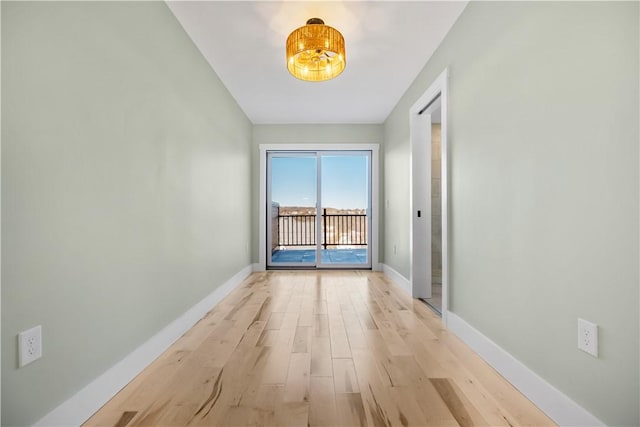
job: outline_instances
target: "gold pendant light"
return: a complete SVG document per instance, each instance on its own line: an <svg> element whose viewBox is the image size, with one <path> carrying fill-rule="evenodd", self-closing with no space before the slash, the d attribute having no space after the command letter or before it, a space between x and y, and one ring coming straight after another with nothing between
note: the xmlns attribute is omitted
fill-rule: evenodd
<svg viewBox="0 0 640 427"><path fill-rule="evenodd" d="M306 25L295 30L288 36L286 44L287 68L292 75L299 79L307 81L323 81L335 78L344 70L346 63L345 46L344 39L341 33L332 27L325 25L323 20L319 18L312 18L307 21Z"/></svg>

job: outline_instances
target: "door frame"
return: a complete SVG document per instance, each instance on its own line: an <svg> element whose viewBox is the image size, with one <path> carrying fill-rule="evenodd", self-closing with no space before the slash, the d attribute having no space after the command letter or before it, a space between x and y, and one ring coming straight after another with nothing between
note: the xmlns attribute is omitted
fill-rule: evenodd
<svg viewBox="0 0 640 427"><path fill-rule="evenodd" d="M371 151L371 210L370 215L371 227L370 244L371 270L380 271L379 256L379 182L379 144L259 144L259 151L260 181L259 212L259 259L255 271L265 271L266 267L267 253L266 255L268 210L267 203L267 151L304 152L317 152L322 151L339 153L346 151Z"/></svg>
<svg viewBox="0 0 640 427"><path fill-rule="evenodd" d="M441 207L442 229L442 305L441 309L443 322L446 327L449 304L449 252L448 183L449 179L447 166L449 154L448 141L448 81L449 77L448 68L445 69L418 99L409 110L410 126L410 231L410 283L413 297L418 298L428 293L424 287L427 279L430 285L431 280L429 267L429 277L424 277L425 272L423 267L425 257L424 238L417 233L423 232L425 228L431 229L431 214L430 185L416 181L422 177L427 176L430 182L431 176L431 162L426 160L424 152L431 153L431 147L425 147L423 138L425 117L421 114L428 105L440 95L441 99ZM429 213L419 218L428 223L428 228L418 222L417 214L418 210ZM429 235L429 249L431 240Z"/></svg>

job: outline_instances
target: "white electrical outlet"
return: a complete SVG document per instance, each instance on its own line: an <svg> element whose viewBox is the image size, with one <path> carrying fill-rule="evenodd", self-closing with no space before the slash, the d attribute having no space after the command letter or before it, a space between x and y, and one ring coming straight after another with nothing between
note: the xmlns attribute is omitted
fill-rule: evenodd
<svg viewBox="0 0 640 427"><path fill-rule="evenodd" d="M578 318L578 348L598 358L598 325L585 320Z"/></svg>
<svg viewBox="0 0 640 427"><path fill-rule="evenodd" d="M38 359L42 356L42 329L40 325L18 334L19 340L19 366L23 367L32 362Z"/></svg>

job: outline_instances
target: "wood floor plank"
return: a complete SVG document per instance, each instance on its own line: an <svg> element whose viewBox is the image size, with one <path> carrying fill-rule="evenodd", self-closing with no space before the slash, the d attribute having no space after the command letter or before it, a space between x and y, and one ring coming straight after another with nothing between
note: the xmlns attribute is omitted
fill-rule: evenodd
<svg viewBox="0 0 640 427"><path fill-rule="evenodd" d="M398 408L398 410L401 420L402 425L422 426L426 426L428 423L416 399L418 398L415 393L415 389L409 386L400 386L396 387L392 387L390 391L393 401Z"/></svg>
<svg viewBox="0 0 640 427"><path fill-rule="evenodd" d="M133 411L125 411L115 424L115 427L126 427L137 414L137 412Z"/></svg>
<svg viewBox="0 0 640 427"><path fill-rule="evenodd" d="M354 427L364 427L368 425L367 418L360 393L337 393L336 398L337 426Z"/></svg>
<svg viewBox="0 0 640 427"><path fill-rule="evenodd" d="M415 391L416 402L421 409L425 418L425 426L457 426L458 424L453 415L425 373L418 364L414 357L402 357L401 363L398 364L399 368L404 372L404 377L410 381L411 388Z"/></svg>
<svg viewBox="0 0 640 427"><path fill-rule="evenodd" d="M284 402L300 402L304 403L309 401L309 389L310 367L311 360L309 353L293 353L290 358L289 367L285 388L285 393L283 399Z"/></svg>
<svg viewBox="0 0 640 427"><path fill-rule="evenodd" d="M314 315L317 315L322 314L326 315L328 312L326 301L326 297L324 293L320 293L322 294L315 297L317 298L314 301L314 306L313 311Z"/></svg>
<svg viewBox="0 0 640 427"><path fill-rule="evenodd" d="M311 376L324 376L333 377L333 366L331 352L330 340L328 336L326 337L313 337L312 341L311 362Z"/></svg>
<svg viewBox="0 0 640 427"><path fill-rule="evenodd" d="M86 422L84 426L184 426L188 425L227 426L472 426L554 426L553 422L463 343L443 327L440 319L421 302L412 299L380 272L354 271L274 271L253 274L209 312L191 329Z"/></svg>
<svg viewBox="0 0 640 427"><path fill-rule="evenodd" d="M447 378L432 378L430 380L447 406L454 417L461 427L482 426L487 426L489 425L482 417L478 411L468 400L451 379Z"/></svg>
<svg viewBox="0 0 640 427"><path fill-rule="evenodd" d="M456 358L446 351L439 340L420 340L418 336L408 335L406 339L410 342L412 349L417 354L416 361L429 378L448 378L454 381L457 388L461 389L460 394L466 399L481 413L482 417L490 426L505 426L518 424L511 415L500 407L477 379L466 370L463 363L459 363Z"/></svg>
<svg viewBox="0 0 640 427"><path fill-rule="evenodd" d="M262 384L285 384L289 366L289 361L291 354L288 348L283 346L276 346L272 347L266 364L262 373Z"/></svg>
<svg viewBox="0 0 640 427"><path fill-rule="evenodd" d="M359 393L359 387L354 364L352 359L339 359L333 358L333 367L334 385L336 393Z"/></svg>
<svg viewBox="0 0 640 427"><path fill-rule="evenodd" d="M368 425L379 426L402 426L406 421L406 417L402 414L398 405L394 402L390 391L392 387L384 385L382 381L378 370L376 361L371 352L363 350L355 350L353 357L360 388L363 405L368 421Z"/></svg>
<svg viewBox="0 0 640 427"><path fill-rule="evenodd" d="M444 372L443 376L450 378L457 387L459 387L464 397L468 399L481 414L484 419L492 426L508 426L518 423L511 414L499 405L489 392L485 389L481 382L466 368L466 364L456 357L443 345L441 340L427 341L425 358L439 361L439 366L443 369L440 373Z"/></svg>
<svg viewBox="0 0 640 427"><path fill-rule="evenodd" d="M295 329L298 325L298 320L300 316L300 312L291 311L293 312L289 312L285 313L281 326L281 328Z"/></svg>
<svg viewBox="0 0 640 427"><path fill-rule="evenodd" d="M313 326L314 314L313 310L314 306L314 301L312 296L307 296L303 301L301 307L300 318L299 316L298 326L304 326L309 327Z"/></svg>
<svg viewBox="0 0 640 427"><path fill-rule="evenodd" d="M412 384L412 378L403 370L403 366L412 361L413 356L394 356L390 355L385 357L377 358L378 368L381 375L388 379L390 387L395 387L408 386Z"/></svg>
<svg viewBox="0 0 640 427"><path fill-rule="evenodd" d="M413 354L410 349L403 340L397 330L390 322L386 321L380 325L378 330L383 338L391 354L395 356L409 356Z"/></svg>
<svg viewBox="0 0 640 427"><path fill-rule="evenodd" d="M331 344L332 358L351 358L351 352L347 335L341 313L332 313L330 310L329 315L329 333Z"/></svg>
<svg viewBox="0 0 640 427"><path fill-rule="evenodd" d="M313 326L314 336L319 337L329 337L330 335L329 323L327 314L316 314L314 317L314 322Z"/></svg>
<svg viewBox="0 0 640 427"><path fill-rule="evenodd" d="M268 330L279 330L281 327L285 314L284 312L274 312L270 314L268 322L266 326L267 331Z"/></svg>
<svg viewBox="0 0 640 427"><path fill-rule="evenodd" d="M294 335L293 353L309 353L311 344L312 332L311 327L303 326L299 326L296 328L295 337Z"/></svg>
<svg viewBox="0 0 640 427"><path fill-rule="evenodd" d="M253 410L251 418L253 424L257 426L272 427L277 427L277 415L282 404L282 399L284 392L284 384L276 385L271 385L264 385L260 387Z"/></svg>
<svg viewBox="0 0 640 427"><path fill-rule="evenodd" d="M309 399L310 403L309 414L309 424L311 427L322 426L330 427L336 425L337 421L336 406L333 379L330 377L311 377L309 390L310 394Z"/></svg>
<svg viewBox="0 0 640 427"><path fill-rule="evenodd" d="M262 333L257 343L257 346L263 346L270 347L277 343L279 332L278 330L269 330L265 328Z"/></svg>
<svg viewBox="0 0 640 427"><path fill-rule="evenodd" d="M362 349L368 347L366 338L363 332L362 326L358 317L355 311L343 311L343 317L349 345L350 349Z"/></svg>
<svg viewBox="0 0 640 427"><path fill-rule="evenodd" d="M536 408L525 396L521 394L509 383L500 375L495 372L487 363L456 337L452 337L449 333L442 341L452 353L464 358L465 362L465 368L474 375L478 382L486 389L488 394L507 412L514 417L510 423L519 425L542 426L550 426L554 425L553 421L543 413Z"/></svg>

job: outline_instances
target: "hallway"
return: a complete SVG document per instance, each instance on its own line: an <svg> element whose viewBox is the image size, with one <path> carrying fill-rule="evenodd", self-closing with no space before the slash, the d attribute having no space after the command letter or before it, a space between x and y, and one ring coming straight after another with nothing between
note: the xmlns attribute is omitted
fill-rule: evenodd
<svg viewBox="0 0 640 427"><path fill-rule="evenodd" d="M274 271L253 274L90 419L84 426L189 425L393 426L556 425L451 333L443 329L439 318L424 304L407 296L382 273L363 271Z"/></svg>

